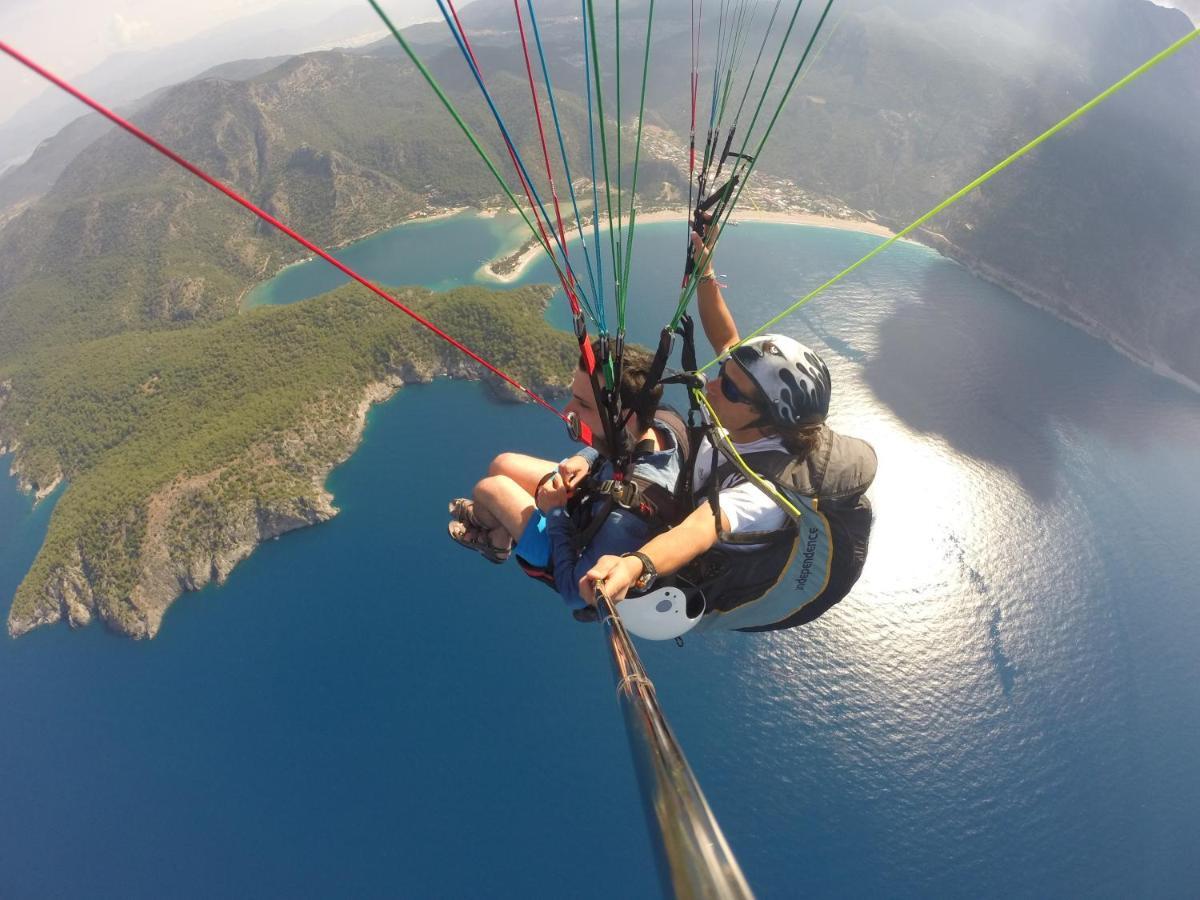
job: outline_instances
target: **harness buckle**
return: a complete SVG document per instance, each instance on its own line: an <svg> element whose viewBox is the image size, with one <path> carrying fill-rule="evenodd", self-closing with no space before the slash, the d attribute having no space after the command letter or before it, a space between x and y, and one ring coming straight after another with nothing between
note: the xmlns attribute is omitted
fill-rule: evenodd
<svg viewBox="0 0 1200 900"><path fill-rule="evenodd" d="M603 481L599 486L598 492L608 496L619 506L626 509L632 509L639 504L639 486L633 481L612 479Z"/></svg>

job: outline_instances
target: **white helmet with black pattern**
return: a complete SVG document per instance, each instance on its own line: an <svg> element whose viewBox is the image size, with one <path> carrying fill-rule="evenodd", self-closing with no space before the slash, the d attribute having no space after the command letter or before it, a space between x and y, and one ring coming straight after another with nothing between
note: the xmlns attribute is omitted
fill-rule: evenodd
<svg viewBox="0 0 1200 900"><path fill-rule="evenodd" d="M767 402L765 411L773 424L779 428L823 423L828 414L831 394L831 380L828 368L816 351L789 337L776 334L766 334L752 339L733 351L731 357L753 382Z"/></svg>

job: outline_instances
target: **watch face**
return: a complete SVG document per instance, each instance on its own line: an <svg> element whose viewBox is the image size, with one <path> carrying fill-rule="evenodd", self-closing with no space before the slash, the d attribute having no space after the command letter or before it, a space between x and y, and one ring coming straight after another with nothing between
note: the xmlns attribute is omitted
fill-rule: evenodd
<svg viewBox="0 0 1200 900"><path fill-rule="evenodd" d="M634 552L625 555L639 560L643 568L643 573L632 583L632 588L640 592L647 590L658 575L652 563L640 553Z"/></svg>

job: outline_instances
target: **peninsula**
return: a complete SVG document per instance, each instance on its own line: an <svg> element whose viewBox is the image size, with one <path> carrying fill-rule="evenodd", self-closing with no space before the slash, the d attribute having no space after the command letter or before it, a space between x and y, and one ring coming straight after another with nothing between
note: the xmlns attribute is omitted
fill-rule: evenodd
<svg viewBox="0 0 1200 900"><path fill-rule="evenodd" d="M129 637L154 637L166 610L180 594L223 578L262 541L336 515L334 499L324 487L325 477L358 446L368 408L405 384L441 377L479 378L482 368L359 286L353 285L289 306L263 307L214 325L162 333L121 335L64 350L47 350L36 368L18 368L0 391L0 443L14 454L13 468L28 488L42 494L66 478L70 485L57 503L43 547L13 600L7 623L12 636L64 619L77 626L97 619ZM399 298L540 392L564 387L576 356L572 340L543 321L549 288L533 287L501 293L466 287L440 296L418 288L397 289ZM517 400L516 392L489 376L498 398Z"/></svg>

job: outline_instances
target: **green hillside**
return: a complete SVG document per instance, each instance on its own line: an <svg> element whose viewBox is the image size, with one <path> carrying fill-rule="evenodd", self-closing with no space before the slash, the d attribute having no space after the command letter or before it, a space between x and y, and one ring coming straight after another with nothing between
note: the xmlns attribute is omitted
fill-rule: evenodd
<svg viewBox="0 0 1200 900"><path fill-rule="evenodd" d="M426 380L439 374L480 375L458 352L356 284L292 306L262 308L222 322L162 333L133 332L36 353L8 371L10 398L0 409L0 443L17 442L21 470L31 482L45 486L61 473L70 484L53 512L46 542L14 601L8 624L15 634L60 615L70 595L118 630L135 635L153 634L161 610L183 588L208 579L222 554L239 553L244 522L275 520L283 531L331 515L322 485L325 472L352 451L358 437L353 423L369 387L392 380ZM575 362L574 341L543 322L548 290L536 287L501 294L468 287L441 296L410 287L399 296L525 382L543 389L564 386ZM152 506L174 491L165 520L151 524ZM163 581L176 587L168 598L153 590Z"/></svg>

